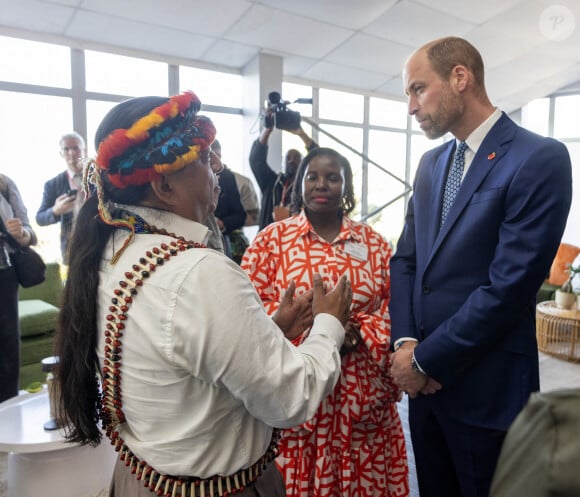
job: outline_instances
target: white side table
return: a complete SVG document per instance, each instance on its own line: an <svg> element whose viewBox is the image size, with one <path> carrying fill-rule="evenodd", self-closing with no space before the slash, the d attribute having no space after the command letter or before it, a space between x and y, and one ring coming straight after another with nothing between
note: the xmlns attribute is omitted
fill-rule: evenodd
<svg viewBox="0 0 580 497"><path fill-rule="evenodd" d="M99 497L108 495L108 490L117 456L115 451L106 438L98 447L82 446L65 442L62 430L45 431L42 426L50 418L48 395L46 389L41 392L33 394L27 393L0 403L0 452L8 452L8 497Z"/></svg>

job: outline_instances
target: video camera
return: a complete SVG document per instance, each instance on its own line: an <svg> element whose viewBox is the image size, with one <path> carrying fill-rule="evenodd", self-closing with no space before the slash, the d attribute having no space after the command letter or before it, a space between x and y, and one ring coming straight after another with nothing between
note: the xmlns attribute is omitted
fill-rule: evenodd
<svg viewBox="0 0 580 497"><path fill-rule="evenodd" d="M280 93L273 91L268 94L268 99L266 102L266 106L274 112L273 118L267 115L266 114L264 124L266 128L271 128L275 125L277 129L286 130L293 130L299 128L301 119L300 113L287 109L287 104L281 97Z"/></svg>

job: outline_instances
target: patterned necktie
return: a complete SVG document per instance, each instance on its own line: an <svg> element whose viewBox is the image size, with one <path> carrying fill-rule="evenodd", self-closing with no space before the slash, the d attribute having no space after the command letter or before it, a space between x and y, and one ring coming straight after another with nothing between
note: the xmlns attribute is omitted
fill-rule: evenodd
<svg viewBox="0 0 580 497"><path fill-rule="evenodd" d="M444 223L446 217L452 205L460 186L463 174L465 163L465 152L468 147L465 142L459 142L454 155L453 161L448 174L443 197L443 203L441 215L440 226Z"/></svg>

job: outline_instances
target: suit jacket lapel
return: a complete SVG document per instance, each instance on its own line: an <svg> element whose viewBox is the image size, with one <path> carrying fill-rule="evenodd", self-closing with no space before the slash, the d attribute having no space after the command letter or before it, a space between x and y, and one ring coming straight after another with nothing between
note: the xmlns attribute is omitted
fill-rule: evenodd
<svg viewBox="0 0 580 497"><path fill-rule="evenodd" d="M444 224L436 235L430 259L431 260L443 241L451 230L477 190L490 172L501 159L509 149L508 144L512 142L517 126L503 113L502 116L492 128L481 144L465 176ZM441 188L437 212L440 215L443 191ZM445 183L446 177L445 173L442 183ZM439 223L439 218L437 218L437 230ZM437 185L441 182L438 178Z"/></svg>

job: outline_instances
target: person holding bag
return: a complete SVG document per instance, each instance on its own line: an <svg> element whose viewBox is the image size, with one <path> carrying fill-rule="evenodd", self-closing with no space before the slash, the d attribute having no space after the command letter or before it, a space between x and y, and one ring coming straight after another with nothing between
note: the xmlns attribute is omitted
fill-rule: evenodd
<svg viewBox="0 0 580 497"><path fill-rule="evenodd" d="M0 361L0 403L18 394L19 356L19 343L20 339L18 313L18 277L9 257L14 250L8 241L8 236L12 237L20 246L25 247L35 244L37 240L36 236L29 223L27 212L16 184L9 178L0 173L0 216L1 224L4 228L0 234L0 300L2 304L0 308Z"/></svg>

